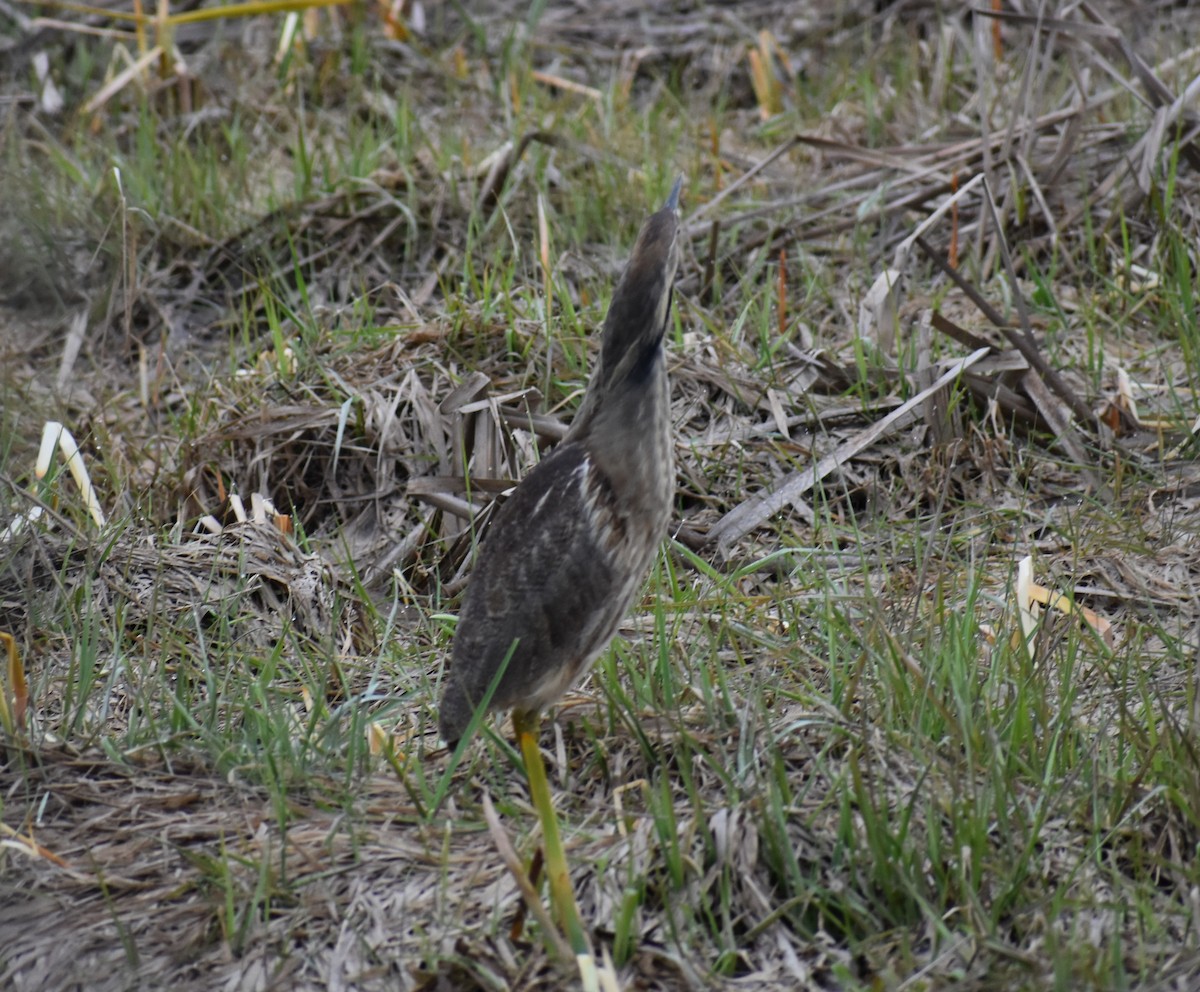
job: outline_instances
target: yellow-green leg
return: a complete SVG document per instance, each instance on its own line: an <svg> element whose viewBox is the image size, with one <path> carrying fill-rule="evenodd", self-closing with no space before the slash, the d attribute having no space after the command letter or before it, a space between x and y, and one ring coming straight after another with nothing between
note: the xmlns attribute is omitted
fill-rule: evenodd
<svg viewBox="0 0 1200 992"><path fill-rule="evenodd" d="M552 914L565 934L575 956L585 990L597 987L594 957L581 921L543 763L538 744L540 722L537 712L513 712L514 728L525 765L533 801L543 832L546 871L550 889Z"/></svg>

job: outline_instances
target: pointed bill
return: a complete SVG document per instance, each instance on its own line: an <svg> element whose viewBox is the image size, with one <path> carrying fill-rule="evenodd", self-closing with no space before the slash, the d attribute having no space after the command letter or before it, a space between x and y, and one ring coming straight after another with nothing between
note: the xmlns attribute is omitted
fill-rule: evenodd
<svg viewBox="0 0 1200 992"><path fill-rule="evenodd" d="M679 200L683 182L685 177L681 174L677 178L667 199L662 209L670 209L678 213L679 211Z"/></svg>

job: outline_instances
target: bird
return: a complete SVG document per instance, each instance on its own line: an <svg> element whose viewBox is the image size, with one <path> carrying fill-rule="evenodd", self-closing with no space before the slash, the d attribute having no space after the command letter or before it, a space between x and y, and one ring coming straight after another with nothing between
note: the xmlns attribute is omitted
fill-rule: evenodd
<svg viewBox="0 0 1200 992"><path fill-rule="evenodd" d="M664 350L679 259L681 175L662 208L645 221L610 302L603 328L600 354L578 412L562 442L527 474L500 508L479 548L460 611L439 706L439 733L449 747L456 747L478 712L511 709L517 734L536 730L541 712L584 676L609 643L640 588L669 524L675 486L668 377Z"/></svg>

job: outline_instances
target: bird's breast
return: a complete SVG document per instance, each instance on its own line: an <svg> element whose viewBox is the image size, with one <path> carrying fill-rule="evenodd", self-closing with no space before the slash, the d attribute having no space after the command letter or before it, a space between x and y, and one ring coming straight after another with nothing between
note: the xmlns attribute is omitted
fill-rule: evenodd
<svg viewBox="0 0 1200 992"><path fill-rule="evenodd" d="M641 414L614 429L607 423L607 429L590 440L587 457L578 468L585 511L594 527L602 548L621 557L626 567L639 572L647 566L666 530L674 498L675 474L669 418L664 407L642 409Z"/></svg>

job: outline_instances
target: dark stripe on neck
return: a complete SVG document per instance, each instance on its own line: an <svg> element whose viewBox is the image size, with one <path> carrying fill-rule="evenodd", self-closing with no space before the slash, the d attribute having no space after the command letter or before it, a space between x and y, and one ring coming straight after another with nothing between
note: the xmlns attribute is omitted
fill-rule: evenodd
<svg viewBox="0 0 1200 992"><path fill-rule="evenodd" d="M640 351L629 368L624 380L629 384L635 386L641 386L648 382L656 367L656 363L661 359L662 349L662 334L639 345Z"/></svg>

